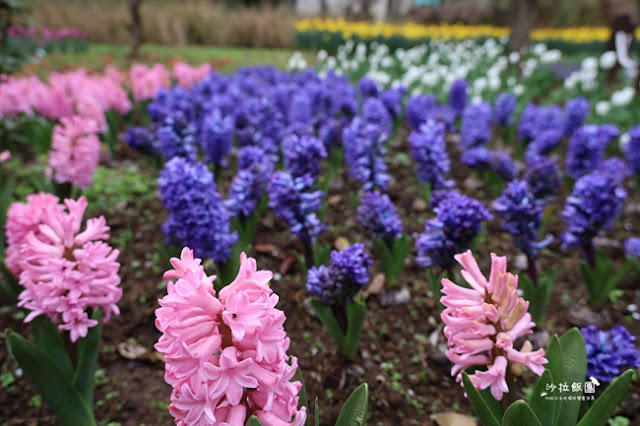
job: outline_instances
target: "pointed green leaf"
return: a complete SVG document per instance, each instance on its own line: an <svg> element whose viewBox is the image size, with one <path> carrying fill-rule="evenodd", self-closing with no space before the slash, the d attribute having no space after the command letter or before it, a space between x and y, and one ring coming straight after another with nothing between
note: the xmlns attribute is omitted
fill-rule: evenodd
<svg viewBox="0 0 640 426"><path fill-rule="evenodd" d="M620 376L614 379L605 391L596 400L584 416L580 421L577 426L604 426L626 394L628 392L633 374L633 370L628 370Z"/></svg>
<svg viewBox="0 0 640 426"><path fill-rule="evenodd" d="M468 375L466 372L462 372L463 382L467 396L477 415L485 426L499 426L500 424L493 412L485 400L470 380Z"/></svg>
<svg viewBox="0 0 640 426"><path fill-rule="evenodd" d="M564 333L560 339L560 343L562 350L562 364L563 368L562 379L562 383L566 383L569 387L573 382L582 383L586 377L587 359L585 343L580 331L575 327ZM581 401L572 401L564 401L560 408L558 422L559 425L573 425L576 423Z"/></svg>
<svg viewBox="0 0 640 426"><path fill-rule="evenodd" d="M98 359L102 328L102 319L103 315L101 309L97 309L91 317L99 323L94 327L90 328L86 337L77 341L77 366L73 381L74 386L83 397L91 409L93 405L94 377Z"/></svg>
<svg viewBox="0 0 640 426"><path fill-rule="evenodd" d="M345 341L345 337L338 322L330 309L325 306L314 297L311 301L311 305L320 320L340 350L344 347Z"/></svg>
<svg viewBox="0 0 640 426"><path fill-rule="evenodd" d="M540 421L527 403L523 400L518 400L511 404L506 410L503 417L502 426L542 426Z"/></svg>
<svg viewBox="0 0 640 426"><path fill-rule="evenodd" d="M360 297L360 300L353 302L347 306L347 333L345 337L344 348L344 355L351 359L355 357L359 345L363 327L366 316L366 306L362 297Z"/></svg>
<svg viewBox="0 0 640 426"><path fill-rule="evenodd" d="M258 418L254 415L253 415L247 420L246 425L247 426L261 426L261 424Z"/></svg>
<svg viewBox="0 0 640 426"><path fill-rule="evenodd" d="M308 398L305 384L301 369L298 367L291 381L296 382L294 381L299 381L302 386L298 394L299 400L297 406L298 411L302 407L308 407ZM307 416L305 423L305 425L309 425L309 417Z"/></svg>
<svg viewBox="0 0 640 426"><path fill-rule="evenodd" d="M496 419L501 422L503 417L502 408L499 401L496 400L491 393L490 388L487 388L479 392L485 401L487 405L492 412Z"/></svg>
<svg viewBox="0 0 640 426"><path fill-rule="evenodd" d="M556 419L559 407L559 401L551 399L545 399L546 394L547 395L551 396L547 389L547 385L555 384L551 371L549 369L545 369L544 373L538 379L533 389L533 394L530 402L530 406L533 411L538 417L541 423L546 426L551 426L555 424Z"/></svg>
<svg viewBox="0 0 640 426"><path fill-rule="evenodd" d="M318 401L318 397L316 397L315 402L315 414L314 412L315 420L315 426L320 426L320 413Z"/></svg>
<svg viewBox="0 0 640 426"><path fill-rule="evenodd" d="M54 412L60 424L64 426L74 426L81 425L91 426L96 424L92 412L83 399L67 378L45 352L13 331L7 330L5 334L8 349L23 370L28 379L36 388L43 398Z"/></svg>
<svg viewBox="0 0 640 426"><path fill-rule="evenodd" d="M546 369L550 370L552 376L555 380L559 381L563 376L563 354L559 339L557 335L554 335L551 339L546 351L545 356L549 362L545 365Z"/></svg>
<svg viewBox="0 0 640 426"><path fill-rule="evenodd" d="M354 390L345 403L341 411L335 424L335 426L359 426L364 425L368 403L368 385L364 383Z"/></svg>
<svg viewBox="0 0 640 426"><path fill-rule="evenodd" d="M55 363L58 368L65 376L70 383L73 379L74 369L58 329L47 316L42 315L37 317L31 322L35 345L45 352L50 359Z"/></svg>

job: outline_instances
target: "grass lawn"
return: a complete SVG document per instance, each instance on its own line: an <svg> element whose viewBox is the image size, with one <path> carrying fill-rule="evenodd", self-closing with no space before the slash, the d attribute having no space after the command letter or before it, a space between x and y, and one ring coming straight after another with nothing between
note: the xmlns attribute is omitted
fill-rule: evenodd
<svg viewBox="0 0 640 426"><path fill-rule="evenodd" d="M88 51L84 53L51 54L36 63L23 67L20 74L29 74L34 72L42 77L52 70L64 70L73 69L81 66L91 70L102 70L107 64L112 64L121 69L125 69L135 62L152 64L158 62L168 64L174 61L184 61L192 64L211 63L214 68L223 73L229 73L240 67L245 66L272 64L279 68L283 69L294 50L288 49L246 48L203 46L173 46L146 44L141 47L138 58L132 60L128 58L129 47L122 45L91 44ZM313 54L305 53L307 60L314 58Z"/></svg>

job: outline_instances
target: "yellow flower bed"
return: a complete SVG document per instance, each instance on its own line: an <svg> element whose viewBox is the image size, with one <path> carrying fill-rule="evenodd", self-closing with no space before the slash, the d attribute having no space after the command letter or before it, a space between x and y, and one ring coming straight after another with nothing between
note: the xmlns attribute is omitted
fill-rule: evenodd
<svg viewBox="0 0 640 426"><path fill-rule="evenodd" d="M356 36L365 40L380 37L386 37L398 36L410 39L434 38L449 40L460 40L470 38L493 38L508 37L510 28L481 25L474 26L453 24L431 25L423 25L412 23L398 25L386 23L352 22L341 19L327 19L314 18L295 21L295 29L299 32L317 32L340 33L346 39ZM563 28L544 28L532 30L531 38L538 41L551 40L560 40L573 43L597 42L606 41L609 37L609 29L605 27L567 27ZM640 38L640 28L636 32L636 36Z"/></svg>

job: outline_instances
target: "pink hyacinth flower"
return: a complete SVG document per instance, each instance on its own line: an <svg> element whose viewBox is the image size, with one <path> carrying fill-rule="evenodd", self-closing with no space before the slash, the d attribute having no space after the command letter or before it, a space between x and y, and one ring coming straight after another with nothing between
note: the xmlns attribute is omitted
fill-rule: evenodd
<svg viewBox="0 0 640 426"><path fill-rule="evenodd" d="M236 279L216 295L213 284L216 277L206 275L200 259L195 258L191 250L184 248L180 258L170 260L174 268L163 275L177 280L168 284L168 294L159 301L161 307L156 310L156 326L163 333L155 347L165 356L165 380L174 387L169 408L178 425L199 425L203 424L242 425L253 413L269 425L302 425L306 418L306 408L297 409L298 395L302 383L290 381L297 370L297 359L286 354L289 342L283 327L285 317L283 312L275 308L278 299L267 284L272 276L271 272L257 270L256 262L242 253L240 270Z"/></svg>
<svg viewBox="0 0 640 426"><path fill-rule="evenodd" d="M55 126L52 141L52 150L49 155L49 165L52 170L54 180L59 183L69 182L81 188L85 188L91 185L95 171L99 163L100 145L98 134L99 130L96 121L76 116L63 117L60 124Z"/></svg>
<svg viewBox="0 0 640 426"><path fill-rule="evenodd" d="M86 310L100 308L104 314L104 322L108 321L112 314L119 315L117 304L122 295L118 273L120 266L116 259L120 253L101 240L108 239L108 228L104 217L87 219L85 231L80 230L87 202L83 196L78 201L66 199L63 206L59 205L57 197L47 194L36 194L28 197L28 204L14 203L10 208L6 226L8 246L8 266L12 268L12 272L19 272L19 282L25 289L20 293L18 306L30 309L24 322L28 322L40 315L47 315L54 322L61 318L59 329L69 331L72 343L86 336L89 328L97 325L97 321L90 319Z"/></svg>
<svg viewBox="0 0 640 426"><path fill-rule="evenodd" d="M463 288L446 279L442 279L443 291L442 303L446 308L440 315L445 324L444 333L450 349L446 351L447 356L454 364L451 373L460 382L462 378L461 371L474 366L488 366L487 372L478 370L468 378L479 389L491 388L492 395L499 401L509 391L506 379L507 368L514 364L524 365L537 375L544 373L544 366L547 362L543 348L531 353L531 343L526 341L519 352L512 344L519 338L530 333L535 326L528 311L529 303L517 295L518 277L507 271L507 259L491 253L492 263L489 281L482 273L470 250L454 257L463 266L462 275L471 288Z"/></svg>
<svg viewBox="0 0 640 426"><path fill-rule="evenodd" d="M173 67L173 74L180 86L188 89L204 79L212 70L211 64L205 63L198 66L193 66L184 62L176 62Z"/></svg>

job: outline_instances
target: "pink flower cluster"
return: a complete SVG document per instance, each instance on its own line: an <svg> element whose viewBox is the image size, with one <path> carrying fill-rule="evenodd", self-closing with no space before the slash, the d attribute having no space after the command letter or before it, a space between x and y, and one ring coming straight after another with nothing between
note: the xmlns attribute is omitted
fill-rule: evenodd
<svg viewBox="0 0 640 426"><path fill-rule="evenodd" d="M531 333L535 326L528 311L529 303L517 295L518 277L507 272L507 259L491 253L492 263L489 281L484 276L470 250L454 257L463 266L462 275L472 288L465 288L457 285L445 278L442 282L444 295L440 300L446 308L440 316L445 324L444 333L448 341L447 357L454 363L451 373L460 382L462 378L461 371L473 366L487 366L487 371L478 370L469 377L473 384L480 390L490 387L495 400L501 400L504 392L509 393L506 377L510 362L514 368L518 364L526 366L537 375L542 375L546 362L544 348L531 352L532 344L527 340L518 352L514 347L514 343L518 338Z"/></svg>
<svg viewBox="0 0 640 426"><path fill-rule="evenodd" d="M301 382L290 382L297 369L297 359L286 354L290 342L283 328L285 317L283 312L275 308L278 298L268 285L273 274L269 271L258 271L255 260L242 253L240 270L235 280L216 295L213 285L216 276L207 277L199 259L195 258L191 249L183 248L180 259L173 258L171 262L175 269L167 271L164 276L178 281L168 283L168 294L159 301L161 308L156 310L156 326L163 334L155 347L164 354L166 365L165 379L173 388L169 410L179 425L243 425L248 417L255 414L263 424L272 426L303 425L306 419L306 407L297 410L298 398Z"/></svg>
<svg viewBox="0 0 640 426"><path fill-rule="evenodd" d="M93 119L98 125L101 132L107 131L107 125L105 113L112 109L121 114L125 114L131 109L132 105L127 92L117 80L113 79L111 75L90 75L84 67L76 70L64 73L52 72L49 76L48 83L41 81L36 76L22 77L8 77L0 80L0 117L14 117L20 114L31 115L38 114L49 119L56 120L74 115Z"/></svg>
<svg viewBox="0 0 640 426"><path fill-rule="evenodd" d="M28 322L40 315L47 315L54 321L61 317L59 329L70 331L70 338L74 343L78 338L87 336L88 328L97 325L97 321L89 318L87 308L100 309L104 312L104 322L108 321L112 314L119 315L117 304L122 295L118 273L120 265L116 260L119 253L102 240L108 239L108 228L104 217L87 219L84 231L80 232L83 216L87 206L87 200L82 196L78 201L67 199L60 206L58 198L50 194L42 193L27 196L27 203L13 203L9 210L6 224L7 250L6 264L9 270L19 276L19 282L25 289L19 296L18 306L27 308L31 311L24 320Z"/></svg>
<svg viewBox="0 0 640 426"><path fill-rule="evenodd" d="M170 71L166 69L164 65L158 63L150 67L142 64L133 64L130 70L130 80L131 88L134 100L141 101L153 99L161 88L166 88L170 87L171 81L171 76Z"/></svg>
<svg viewBox="0 0 640 426"><path fill-rule="evenodd" d="M95 171L99 163L100 151L100 142L98 136L98 126L93 119L76 116L62 118L60 123L54 127L52 141L52 150L50 151L48 163L49 167L48 174L52 176L57 183L71 183L83 189L91 185Z"/></svg>
<svg viewBox="0 0 640 426"><path fill-rule="evenodd" d="M173 66L173 74L179 85L184 88L190 88L202 80L211 73L212 69L211 65L207 63L204 63L198 66L193 66L184 62L176 62Z"/></svg>

